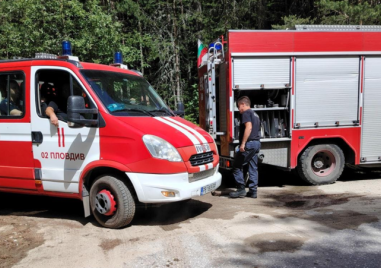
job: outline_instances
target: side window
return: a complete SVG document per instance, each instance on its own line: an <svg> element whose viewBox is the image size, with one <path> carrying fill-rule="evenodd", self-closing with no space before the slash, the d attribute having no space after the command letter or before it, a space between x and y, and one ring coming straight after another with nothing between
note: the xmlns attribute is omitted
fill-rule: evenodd
<svg viewBox="0 0 381 268"><path fill-rule="evenodd" d="M60 70L41 70L37 72L36 93L36 102L37 112L39 116L49 118L54 115L61 121L67 122L67 102L68 98L71 94L84 97L86 108L95 108L94 104L92 103L84 90L73 76L71 76L68 72ZM72 91L70 87L70 81L72 81ZM93 114L89 114L92 118ZM86 115L87 118L89 115Z"/></svg>
<svg viewBox="0 0 381 268"><path fill-rule="evenodd" d="M7 118L23 118L25 113L25 77L24 73L20 72L16 72L12 73L0 73L0 118L4 119Z"/></svg>

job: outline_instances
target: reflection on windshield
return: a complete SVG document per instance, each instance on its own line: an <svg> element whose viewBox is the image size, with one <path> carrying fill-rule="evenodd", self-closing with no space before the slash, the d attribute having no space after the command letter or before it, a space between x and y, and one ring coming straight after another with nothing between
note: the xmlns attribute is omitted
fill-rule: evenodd
<svg viewBox="0 0 381 268"><path fill-rule="evenodd" d="M126 114L130 116L138 116L173 115L170 110L149 83L143 78L138 76L121 73L95 70L81 70L82 74L111 114L125 116Z"/></svg>

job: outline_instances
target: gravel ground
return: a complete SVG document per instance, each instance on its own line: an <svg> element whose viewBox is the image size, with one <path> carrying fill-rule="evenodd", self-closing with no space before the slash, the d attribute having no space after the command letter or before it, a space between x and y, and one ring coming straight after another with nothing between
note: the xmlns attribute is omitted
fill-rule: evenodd
<svg viewBox="0 0 381 268"><path fill-rule="evenodd" d="M186 203L169 204L158 207L141 207L130 227L118 230L100 228L93 217L83 219L81 202L74 200L0 193L0 267L166 267L380 267L381 257L381 174L377 171L365 173L353 172L346 172L342 179L334 184L316 187L304 186L289 173L277 171L261 170L260 175L259 199L230 199L225 196L216 196L208 195L194 199Z"/></svg>

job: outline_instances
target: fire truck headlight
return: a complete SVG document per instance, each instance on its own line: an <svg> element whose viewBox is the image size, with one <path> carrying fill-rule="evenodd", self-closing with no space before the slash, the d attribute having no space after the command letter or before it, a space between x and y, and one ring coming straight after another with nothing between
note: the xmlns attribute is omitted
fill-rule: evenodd
<svg viewBox="0 0 381 268"><path fill-rule="evenodd" d="M181 162L182 160L180 155L174 146L172 145L168 142L161 138L151 135L144 135L143 137L143 141L145 145L151 154L154 158L164 159L173 162Z"/></svg>

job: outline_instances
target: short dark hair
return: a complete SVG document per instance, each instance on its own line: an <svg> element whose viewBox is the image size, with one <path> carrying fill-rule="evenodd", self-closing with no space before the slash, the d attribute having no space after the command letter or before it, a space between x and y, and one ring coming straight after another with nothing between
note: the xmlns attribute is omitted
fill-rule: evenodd
<svg viewBox="0 0 381 268"><path fill-rule="evenodd" d="M244 96L240 97L237 101L237 105L240 105L238 104L243 103L250 107L251 106L251 102L249 98L250 97Z"/></svg>
<svg viewBox="0 0 381 268"><path fill-rule="evenodd" d="M14 89L19 90L20 88L19 87L19 83L18 85L17 81L13 80L10 80L9 84L11 89Z"/></svg>

